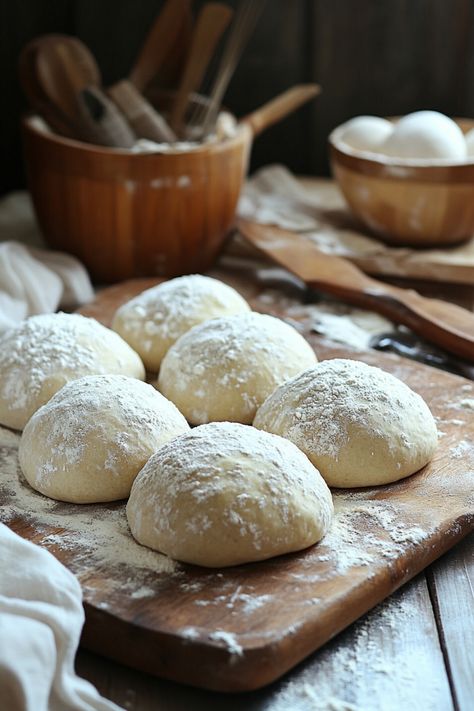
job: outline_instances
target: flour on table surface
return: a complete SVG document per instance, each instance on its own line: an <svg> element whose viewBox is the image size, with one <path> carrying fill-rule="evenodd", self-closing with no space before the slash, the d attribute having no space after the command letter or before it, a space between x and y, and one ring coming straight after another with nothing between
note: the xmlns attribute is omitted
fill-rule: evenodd
<svg viewBox="0 0 474 711"><path fill-rule="evenodd" d="M290 679L281 681L272 696L271 711L381 711L398 711L401 707L406 711L444 711L446 698L450 698L447 683L442 674L443 670L441 655L439 660L433 659L432 640L424 641L432 635L436 636L434 620L419 620L420 610L417 603L422 583L417 581L404 588L403 595L396 593L381 604L327 645L295 671Z"/></svg>

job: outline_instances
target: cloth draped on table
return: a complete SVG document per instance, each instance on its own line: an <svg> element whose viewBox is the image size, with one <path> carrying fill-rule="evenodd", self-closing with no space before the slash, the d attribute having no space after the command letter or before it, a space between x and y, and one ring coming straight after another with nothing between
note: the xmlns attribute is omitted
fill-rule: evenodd
<svg viewBox="0 0 474 711"><path fill-rule="evenodd" d="M36 223L29 195L25 191L8 195L0 201L0 333L12 327L28 316L41 313L53 312L60 308L74 308L93 299L93 289L87 272L82 264L73 256L44 249L42 239Z"/></svg>
<svg viewBox="0 0 474 711"><path fill-rule="evenodd" d="M90 683L78 677L74 671L74 660L84 620L81 589L78 580L48 551L23 539L0 523L0 707L6 711L117 711L120 707L101 697Z"/></svg>

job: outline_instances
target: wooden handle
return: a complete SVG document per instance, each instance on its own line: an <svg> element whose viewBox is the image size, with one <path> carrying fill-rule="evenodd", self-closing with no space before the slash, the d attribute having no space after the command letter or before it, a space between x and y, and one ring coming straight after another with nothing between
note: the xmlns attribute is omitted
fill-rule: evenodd
<svg viewBox="0 0 474 711"><path fill-rule="evenodd" d="M81 121L81 127L84 132L83 140L100 145L114 147L131 148L137 139L132 130L120 111L110 99L97 87L91 86L83 89L78 96L78 104Z"/></svg>
<svg viewBox="0 0 474 711"><path fill-rule="evenodd" d="M405 325L420 335L442 347L446 350L474 362L474 314L454 304L436 299L424 297L415 291L401 288L371 280L375 284L366 288L364 293L368 300L379 303L379 312L383 313L396 322Z"/></svg>
<svg viewBox="0 0 474 711"><path fill-rule="evenodd" d="M138 137L160 142L174 142L178 139L164 119L143 96L129 80L122 80L107 90L107 93L117 106L118 106Z"/></svg>
<svg viewBox="0 0 474 711"><path fill-rule="evenodd" d="M308 101L318 95L321 91L321 87L316 84L309 84L305 85L298 85L284 92L268 102L258 109L241 119L241 123L245 123L250 126L254 135L258 135L270 126L276 123Z"/></svg>
<svg viewBox="0 0 474 711"><path fill-rule="evenodd" d="M262 225L244 220L238 220L238 229L250 243L303 280L307 285L325 293L329 293L349 303L381 313L396 323L405 325L418 334L450 352L474 362L474 314L458 306L438 300L424 297L414 291L392 286L368 277L356 266L343 258L323 253L303 235L267 225Z"/></svg>
<svg viewBox="0 0 474 711"><path fill-rule="evenodd" d="M184 23L191 13L191 0L168 0L155 20L148 34L132 69L129 74L129 80L142 92L157 73L178 40L181 29Z"/></svg>
<svg viewBox="0 0 474 711"><path fill-rule="evenodd" d="M172 129L179 136L182 132L185 114L191 93L198 90L217 44L233 15L232 8L221 3L210 2L205 5L199 15L193 35L185 68L169 122Z"/></svg>

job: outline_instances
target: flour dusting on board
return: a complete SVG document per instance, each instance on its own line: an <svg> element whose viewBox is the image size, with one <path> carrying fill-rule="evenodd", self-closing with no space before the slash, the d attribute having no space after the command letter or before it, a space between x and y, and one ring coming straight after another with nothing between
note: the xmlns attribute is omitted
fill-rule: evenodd
<svg viewBox="0 0 474 711"><path fill-rule="evenodd" d="M101 505L83 505L65 504L55 501L35 492L27 483L22 474L18 463L17 450L20 436L12 431L0 428L0 495L4 504L1 509L0 518L6 524L19 516L39 532L46 532L41 541L48 547L57 547L63 550L75 550L75 560L80 561L81 556L88 557L92 554L98 562L106 561L112 565L126 565L136 568L144 568L163 573L172 573L178 569L178 564L169 558L137 544L130 534L125 514L125 507L123 503L117 503ZM47 534L47 527L61 529L61 532Z"/></svg>

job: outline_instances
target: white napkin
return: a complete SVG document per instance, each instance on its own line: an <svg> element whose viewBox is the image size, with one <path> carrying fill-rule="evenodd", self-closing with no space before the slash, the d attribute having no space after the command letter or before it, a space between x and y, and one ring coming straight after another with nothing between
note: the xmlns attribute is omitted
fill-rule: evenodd
<svg viewBox="0 0 474 711"><path fill-rule="evenodd" d="M76 578L49 552L21 538L4 525L0 523L0 707L6 711L116 711L120 708L100 695L90 683L75 675L74 660L84 620L81 588Z"/></svg>
<svg viewBox="0 0 474 711"><path fill-rule="evenodd" d="M30 315L55 311L59 308L73 308L89 301L93 298L93 289L88 275L84 267L76 258L66 254L41 249L43 242L36 222L28 192L17 192L9 195L0 200L0 333L9 328Z"/></svg>

